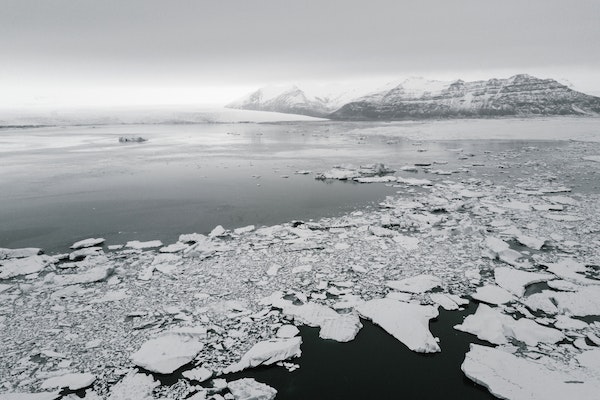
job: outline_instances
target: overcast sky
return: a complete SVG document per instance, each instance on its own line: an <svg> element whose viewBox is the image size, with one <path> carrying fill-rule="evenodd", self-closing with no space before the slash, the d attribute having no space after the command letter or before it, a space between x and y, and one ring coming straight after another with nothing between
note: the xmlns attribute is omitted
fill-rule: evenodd
<svg viewBox="0 0 600 400"><path fill-rule="evenodd" d="M393 79L410 76L421 76L442 79L483 79L509 76L519 72L570 80L578 90L600 94L600 0L557 1L553 0L432 0L428 1L372 0L367 1L201 0L0 0L0 106L50 102L80 104L95 103L217 103L231 100L261 85L308 81L351 81L357 79Z"/></svg>

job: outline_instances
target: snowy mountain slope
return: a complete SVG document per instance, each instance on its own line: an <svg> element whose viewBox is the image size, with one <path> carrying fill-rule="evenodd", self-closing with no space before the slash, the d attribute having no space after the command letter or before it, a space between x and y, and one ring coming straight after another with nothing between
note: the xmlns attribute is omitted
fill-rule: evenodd
<svg viewBox="0 0 600 400"><path fill-rule="evenodd" d="M474 117L558 115L600 115L600 98L580 93L552 79L540 79L529 75L521 74L505 79L492 79L485 81L465 82L461 80L449 82L412 78L399 82L393 82L376 89L363 88L352 90L348 86L338 87L329 87L330 93L326 95L308 94L317 92L301 89L297 86L282 88L278 91L271 88L260 89L242 99L227 106L233 108L283 112L325 117L341 120L383 120Z"/></svg>

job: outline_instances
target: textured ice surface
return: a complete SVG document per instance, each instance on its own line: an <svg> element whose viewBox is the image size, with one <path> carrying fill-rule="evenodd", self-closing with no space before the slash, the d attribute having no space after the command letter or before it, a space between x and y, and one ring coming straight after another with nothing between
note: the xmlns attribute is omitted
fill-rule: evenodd
<svg viewBox="0 0 600 400"><path fill-rule="evenodd" d="M439 352L441 350L435 339L429 330L429 320L438 316L438 310L431 306L424 306L416 304L399 302L394 299L377 299L371 300L357 307L357 311L365 318L372 320L375 324L379 325L390 334L403 343L410 349L417 352L428 353Z"/></svg>
<svg viewBox="0 0 600 400"><path fill-rule="evenodd" d="M534 400L563 399L593 400L598 398L600 387L600 375L591 369L551 363L545 365L543 361L537 361L516 356L498 349L472 344L470 350L466 355L465 360L462 365L462 369L466 376L487 388L491 393L500 398L509 399L530 399Z"/></svg>
<svg viewBox="0 0 600 400"><path fill-rule="evenodd" d="M301 352L300 347L302 340L299 336L285 339L274 339L257 343L247 352L242 357L240 361L224 369L223 374L231 373L258 366L259 365L270 365L281 361L300 356Z"/></svg>
<svg viewBox="0 0 600 400"><path fill-rule="evenodd" d="M277 392L275 389L265 384L258 382L251 378L244 378L234 381L228 382L228 387L235 400L270 400L275 399Z"/></svg>
<svg viewBox="0 0 600 400"><path fill-rule="evenodd" d="M194 337L169 333L147 341L136 352L131 355L131 359L134 364L147 370L163 374L171 373L194 359L205 345Z"/></svg>

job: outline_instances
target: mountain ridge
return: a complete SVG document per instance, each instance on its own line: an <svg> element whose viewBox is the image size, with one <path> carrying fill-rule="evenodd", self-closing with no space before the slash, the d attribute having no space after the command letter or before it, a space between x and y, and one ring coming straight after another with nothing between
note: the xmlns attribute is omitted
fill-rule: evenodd
<svg viewBox="0 0 600 400"><path fill-rule="evenodd" d="M477 118L511 116L584 115L600 115L600 98L579 92L553 79L543 79L525 74L520 74L501 79L496 78L467 82L462 80L448 81L427 80L423 78L410 78L403 81L392 82L379 88L356 90L352 93L347 87L345 92L326 95L316 95L308 93L297 85L283 87L279 90L262 88L225 107L231 108L292 113L339 120L394 120L440 118Z"/></svg>

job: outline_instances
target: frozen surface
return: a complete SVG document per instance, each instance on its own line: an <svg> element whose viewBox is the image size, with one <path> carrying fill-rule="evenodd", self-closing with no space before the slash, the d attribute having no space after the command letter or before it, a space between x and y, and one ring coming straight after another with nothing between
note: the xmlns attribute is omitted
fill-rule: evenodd
<svg viewBox="0 0 600 400"><path fill-rule="evenodd" d="M151 339L143 344L136 352L131 355L131 359L134 364L147 370L163 374L171 373L182 366L192 361L198 354L204 346L200 341L192 337L174 334L167 334L154 339Z"/></svg>
<svg viewBox="0 0 600 400"><path fill-rule="evenodd" d="M240 361L224 369L223 374L231 373L258 366L259 365L269 365L292 358L301 356L300 346L303 340L299 337L293 337L284 339L274 339L257 343L247 352L242 357Z"/></svg>
<svg viewBox="0 0 600 400"><path fill-rule="evenodd" d="M400 302L392 299L373 299L357 307L357 311L365 318L369 319L381 327L412 350L417 352L428 353L439 352L441 350L435 339L429 330L429 320L438 316L437 308L416 304Z"/></svg>
<svg viewBox="0 0 600 400"><path fill-rule="evenodd" d="M586 368L579 368L568 365L544 365L543 362L522 358L498 349L472 344L463 364L462 369L467 377L484 386L493 394L499 398L512 399L564 399L569 398L585 400L596 399L600 388L600 377L597 372Z"/></svg>
<svg viewBox="0 0 600 400"><path fill-rule="evenodd" d="M270 400L275 399L277 392L275 389L265 384L258 382L251 378L245 378L229 382L228 383L228 387L235 400Z"/></svg>

